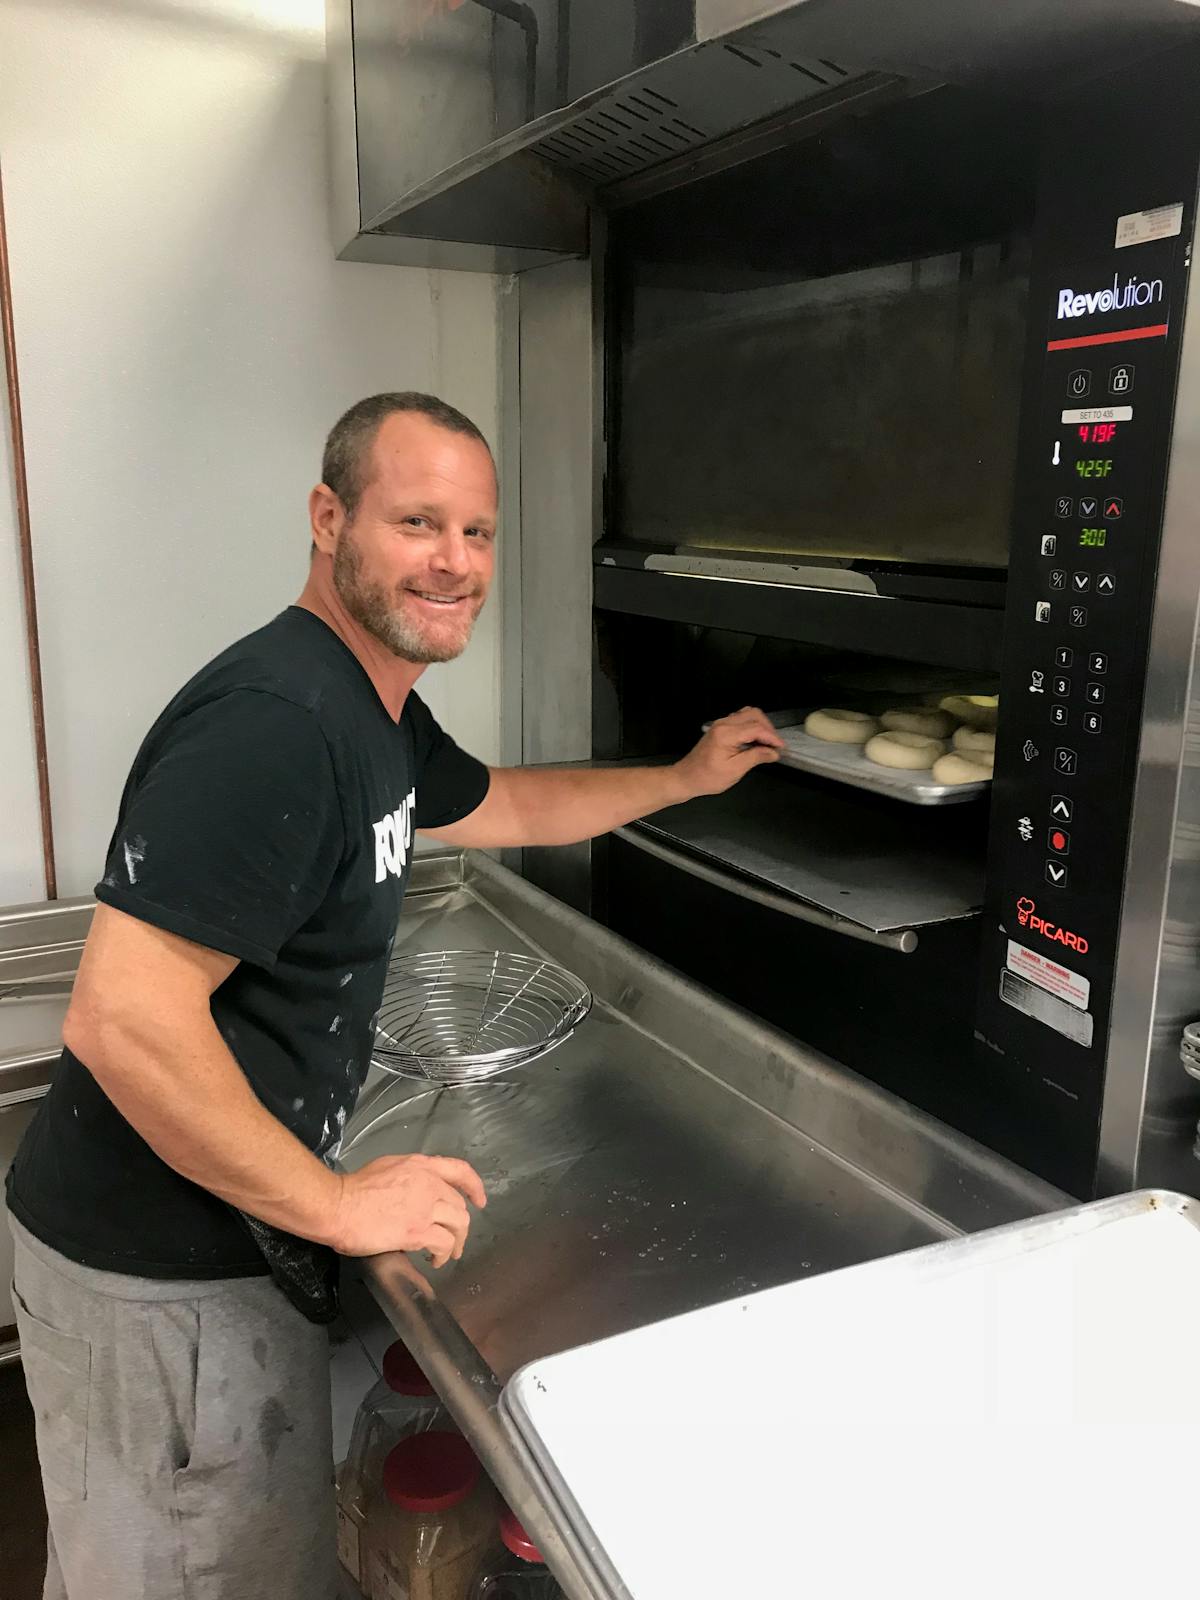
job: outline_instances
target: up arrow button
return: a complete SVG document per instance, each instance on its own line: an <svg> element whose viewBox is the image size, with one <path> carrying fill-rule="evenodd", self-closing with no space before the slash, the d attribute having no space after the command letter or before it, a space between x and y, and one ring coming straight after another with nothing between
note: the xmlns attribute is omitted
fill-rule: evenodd
<svg viewBox="0 0 1200 1600"><path fill-rule="evenodd" d="M1051 815L1057 820L1069 822L1073 820L1073 803L1068 797L1057 795L1052 798Z"/></svg>
<svg viewBox="0 0 1200 1600"><path fill-rule="evenodd" d="M1116 584L1114 575L1110 573L1101 573L1097 579L1096 586L1097 592L1102 595L1111 595L1115 592Z"/></svg>

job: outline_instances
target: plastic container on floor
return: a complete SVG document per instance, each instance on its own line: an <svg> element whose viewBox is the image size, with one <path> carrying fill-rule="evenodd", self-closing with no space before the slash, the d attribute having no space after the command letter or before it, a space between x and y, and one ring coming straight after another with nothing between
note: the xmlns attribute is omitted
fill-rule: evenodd
<svg viewBox="0 0 1200 1600"><path fill-rule="evenodd" d="M514 1514L506 1509L500 1519L496 1544L485 1558L469 1592L469 1600L565 1600L564 1593L544 1564L540 1553Z"/></svg>
<svg viewBox="0 0 1200 1600"><path fill-rule="evenodd" d="M391 1450L406 1438L433 1428L452 1431L454 1426L430 1384L403 1342L395 1341L384 1354L381 1377L361 1403L354 1422L348 1454L338 1474L337 1531L339 1558L355 1583L365 1588L367 1579L362 1554L363 1538L371 1507L381 1499L383 1466Z"/></svg>
<svg viewBox="0 0 1200 1600"><path fill-rule="evenodd" d="M369 1600L468 1600L474 1575L495 1534L497 1507L495 1493L466 1441L458 1434L434 1429L410 1436L390 1451L383 1469L383 1498L370 1506L364 1541L364 1588Z"/></svg>

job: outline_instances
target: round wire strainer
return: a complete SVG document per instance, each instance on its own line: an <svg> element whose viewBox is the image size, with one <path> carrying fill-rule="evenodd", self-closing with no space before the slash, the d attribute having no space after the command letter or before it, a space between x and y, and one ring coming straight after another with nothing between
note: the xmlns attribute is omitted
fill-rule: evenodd
<svg viewBox="0 0 1200 1600"><path fill-rule="evenodd" d="M446 1084L479 1081L540 1057L568 1039L592 1007L592 994L576 977L554 963L538 957L497 951L444 951L398 958L389 967L376 1027L374 1058L382 1068L400 1075Z"/></svg>

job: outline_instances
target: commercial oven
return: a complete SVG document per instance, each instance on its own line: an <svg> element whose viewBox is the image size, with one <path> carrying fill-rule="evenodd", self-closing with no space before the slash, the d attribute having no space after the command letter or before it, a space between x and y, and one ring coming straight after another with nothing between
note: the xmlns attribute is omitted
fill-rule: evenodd
<svg viewBox="0 0 1200 1600"><path fill-rule="evenodd" d="M838 115L797 119L787 135L630 186L607 213L596 327L603 358L603 520L594 554L593 756L621 760L677 755L711 718L750 703L778 715L796 765L757 772L736 790L634 824L592 857L591 908L618 931L776 1025L1081 1197L1149 1182L1200 1191L1194 1148L1200 1089L1180 1064L1180 1031L1200 1010L1200 712L1192 702L1200 553L1200 313L1188 303L1200 140L1200 53L1180 44L1130 53L1122 65L1068 62L1059 81L903 81ZM957 790L926 781L901 787L867 762L820 758L798 723L815 706L877 711L950 693L999 696L995 781Z"/></svg>
<svg viewBox="0 0 1200 1600"><path fill-rule="evenodd" d="M525 851L525 874L738 1002L1080 1196L1151 1182L1196 1190L1199 1091L1180 1059L1180 1030L1199 1011L1200 716L1191 709L1200 567L1200 339L1189 279L1200 146L1200 0L612 0L601 8L550 0L329 0L335 237L344 256L513 273L500 296L503 724L507 760L664 759L685 750L707 720L747 701L787 715L799 770L764 771L731 795L637 824L608 846L557 857ZM999 738L992 791L950 796L856 783L803 748L796 718L819 706L871 710L945 691L999 697Z"/></svg>
<svg viewBox="0 0 1200 1600"><path fill-rule="evenodd" d="M594 850L525 853L525 874L771 1022L1080 1196L1149 1183L1196 1191L1200 1087L1184 1071L1180 1031L1200 1010L1200 714L1191 709L1200 571L1200 332L1189 279L1200 149L1200 2L1187 0L623 0L606 4L329 0L335 228L344 255L514 273L500 297L503 723L507 760L639 760L677 756L718 714L751 701L781 716L798 769L763 771L728 796L648 819ZM995 779L973 793L871 783L805 748L797 719L819 706L873 710L948 692L1000 697Z"/></svg>

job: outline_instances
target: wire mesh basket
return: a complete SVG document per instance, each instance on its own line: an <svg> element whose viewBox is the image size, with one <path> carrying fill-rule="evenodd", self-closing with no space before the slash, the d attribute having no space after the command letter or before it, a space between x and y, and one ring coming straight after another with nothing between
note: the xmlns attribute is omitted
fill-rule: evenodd
<svg viewBox="0 0 1200 1600"><path fill-rule="evenodd" d="M575 976L554 963L538 957L497 951L444 951L394 959L389 968L377 1022L374 1058L380 1067L399 1075L446 1084L476 1082L535 1060L567 1040L591 1009L592 994Z"/></svg>

